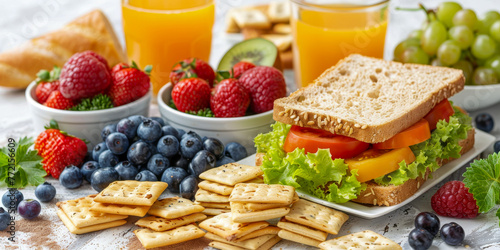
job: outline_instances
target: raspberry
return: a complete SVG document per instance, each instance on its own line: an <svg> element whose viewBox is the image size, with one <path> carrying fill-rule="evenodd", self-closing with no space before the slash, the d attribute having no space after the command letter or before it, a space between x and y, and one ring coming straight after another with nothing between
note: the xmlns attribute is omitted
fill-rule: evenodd
<svg viewBox="0 0 500 250"><path fill-rule="evenodd" d="M196 112L202 109L209 108L210 106L210 87L208 83L204 80L200 78L188 78L180 81L173 87L171 95L174 103L179 111L183 112L190 111L194 111Z"/></svg>
<svg viewBox="0 0 500 250"><path fill-rule="evenodd" d="M468 192L468 188L466 188L463 182L459 181L451 181L446 183L432 196L431 201L431 205L433 209L438 215L459 218L475 218L478 214L478 207L474 198L472 194Z"/></svg>
<svg viewBox="0 0 500 250"><path fill-rule="evenodd" d="M216 117L237 117L244 116L247 109L250 103L250 98L248 94L244 88L240 84L237 79L227 79L223 80L215 86L214 94L211 96L210 105L213 112Z"/></svg>
<svg viewBox="0 0 500 250"><path fill-rule="evenodd" d="M278 70L272 67L264 66L257 66L244 72L239 79L239 80L242 85L251 96L251 102L250 106L253 112L260 113L268 111L273 109L274 100L286 96L286 84L282 73Z"/></svg>

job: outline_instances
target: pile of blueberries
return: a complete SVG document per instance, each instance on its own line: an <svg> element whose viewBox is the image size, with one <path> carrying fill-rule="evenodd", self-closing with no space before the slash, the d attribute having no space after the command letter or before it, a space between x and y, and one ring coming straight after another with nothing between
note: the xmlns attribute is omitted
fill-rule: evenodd
<svg viewBox="0 0 500 250"><path fill-rule="evenodd" d="M178 193L185 198L192 198L197 190L198 176L203 172L214 167L241 160L247 156L247 150L240 144L232 141L225 146L219 139L203 137L192 131L186 132L165 124L164 120L159 117L147 117L136 115L122 119L116 124L107 125L101 132L103 142L96 145L81 168L72 166L65 169L60 176L60 183L67 188L75 188L81 185L83 179L87 180L95 190L99 192L105 188L112 182L117 180L162 181L168 183L168 190L173 193Z"/></svg>
<svg viewBox="0 0 500 250"><path fill-rule="evenodd" d="M415 218L415 228L410 232L408 241L410 245L413 249L420 250L424 250L429 248L432 244L434 238L439 232L441 238L445 243L449 245L456 246L461 244L465 237L465 233L462 227L456 223L452 222L445 224L440 228L440 221L438 217L434 214L429 212L420 212Z"/></svg>

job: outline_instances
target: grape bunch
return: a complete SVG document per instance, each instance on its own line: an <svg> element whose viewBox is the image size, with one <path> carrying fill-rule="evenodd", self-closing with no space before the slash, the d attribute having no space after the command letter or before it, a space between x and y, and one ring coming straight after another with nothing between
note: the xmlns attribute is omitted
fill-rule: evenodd
<svg viewBox="0 0 500 250"><path fill-rule="evenodd" d="M453 2L443 2L434 10L427 10L423 5L419 5L427 14L427 19L419 30L412 31L407 39L399 43L394 50L394 60L405 63L430 64L436 66L446 66L462 70L466 79L466 85L480 85L495 84L500 82L500 15L497 11L488 11L479 20L474 11L470 9L463 9L460 4Z"/></svg>

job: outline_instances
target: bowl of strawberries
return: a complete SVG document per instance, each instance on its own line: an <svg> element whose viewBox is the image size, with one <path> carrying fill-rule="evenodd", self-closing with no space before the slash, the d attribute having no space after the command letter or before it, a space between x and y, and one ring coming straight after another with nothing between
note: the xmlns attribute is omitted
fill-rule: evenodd
<svg viewBox="0 0 500 250"><path fill-rule="evenodd" d="M281 71L270 66L255 65L249 62L243 61L236 63L230 71L215 72L205 61L194 58L189 58L175 65L170 75L170 82L162 87L158 94L158 104L161 115L171 126L182 129L194 131L203 136L219 138L223 143L235 141L246 147L249 152L254 152L253 145L253 139L256 135L270 131L270 126L273 122L273 100L286 96L287 92L285 80Z"/></svg>
<svg viewBox="0 0 500 250"><path fill-rule="evenodd" d="M106 125L117 122L124 117L135 115L148 115L151 97L149 73L151 68L147 66L143 72L133 61L131 65L123 63L117 64L113 68L109 68L107 61L99 55L91 51L85 51L74 55L66 62L62 68L55 67L52 71L40 71L37 75L37 79L29 85L25 93L34 124L35 133L43 132L44 128L52 119L58 122L60 129L90 142L90 147L102 141L101 132Z"/></svg>

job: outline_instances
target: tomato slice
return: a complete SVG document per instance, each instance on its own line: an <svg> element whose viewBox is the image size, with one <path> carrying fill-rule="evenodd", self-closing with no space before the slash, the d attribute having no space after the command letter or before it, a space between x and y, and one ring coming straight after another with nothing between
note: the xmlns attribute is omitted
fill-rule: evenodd
<svg viewBox="0 0 500 250"><path fill-rule="evenodd" d="M383 142L379 143L373 144L373 148L378 149L389 149L400 148L409 146L417 144L426 140L431 137L431 133L429 128L429 124L426 119L421 119L421 120L408 128L397 134L391 138Z"/></svg>
<svg viewBox="0 0 500 250"><path fill-rule="evenodd" d="M350 170L358 169L358 174L357 179L361 182L365 182L384 175L399 169L399 163L404 160L408 164L415 160L415 156L409 147L404 147L391 150L370 149L365 151L353 158L345 160Z"/></svg>
<svg viewBox="0 0 500 250"><path fill-rule="evenodd" d="M437 104L424 118L425 119L429 122L429 126L430 130L434 130L439 120L444 120L449 121L449 117L454 114L454 110L450 103L447 99L444 99L444 100Z"/></svg>
<svg viewBox="0 0 500 250"><path fill-rule="evenodd" d="M304 148L306 153L316 153L319 148L324 149L329 149L333 159L340 158L344 159L353 157L366 150L369 146L369 144L358 140L340 135L336 135L327 131L318 129L300 127L298 126L292 126L287 136L283 147L286 152L291 152L297 148Z"/></svg>

